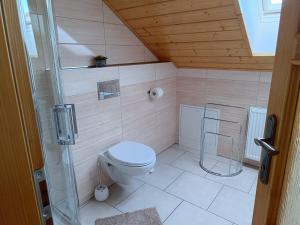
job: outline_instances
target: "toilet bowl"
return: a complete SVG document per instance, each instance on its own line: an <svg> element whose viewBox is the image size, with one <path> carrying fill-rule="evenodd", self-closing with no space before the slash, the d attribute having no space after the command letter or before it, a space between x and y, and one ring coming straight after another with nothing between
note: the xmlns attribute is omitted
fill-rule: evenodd
<svg viewBox="0 0 300 225"><path fill-rule="evenodd" d="M129 141L124 141L112 146L106 151L99 154L99 158L101 166L110 177L114 181L122 185L127 185L131 183L133 177L138 176L144 175L153 171L154 166L156 161L156 156L154 150L148 146L140 143Z"/></svg>

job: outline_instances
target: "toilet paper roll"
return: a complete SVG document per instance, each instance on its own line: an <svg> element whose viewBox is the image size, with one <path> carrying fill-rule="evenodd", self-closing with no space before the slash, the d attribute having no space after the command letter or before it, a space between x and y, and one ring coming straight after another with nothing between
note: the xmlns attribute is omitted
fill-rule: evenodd
<svg viewBox="0 0 300 225"><path fill-rule="evenodd" d="M164 92L162 88L156 87L158 88L151 88L149 92L150 99L154 99L153 100L160 98L164 95Z"/></svg>

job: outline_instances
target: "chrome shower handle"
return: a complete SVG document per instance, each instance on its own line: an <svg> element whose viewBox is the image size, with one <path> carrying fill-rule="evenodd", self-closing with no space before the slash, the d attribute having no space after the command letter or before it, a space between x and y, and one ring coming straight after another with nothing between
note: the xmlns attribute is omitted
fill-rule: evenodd
<svg viewBox="0 0 300 225"><path fill-rule="evenodd" d="M74 104L62 104L58 105L53 106L53 112L54 120L56 131L57 143L61 145L73 145L75 144L75 140L78 136L78 132L76 118L75 108Z"/></svg>

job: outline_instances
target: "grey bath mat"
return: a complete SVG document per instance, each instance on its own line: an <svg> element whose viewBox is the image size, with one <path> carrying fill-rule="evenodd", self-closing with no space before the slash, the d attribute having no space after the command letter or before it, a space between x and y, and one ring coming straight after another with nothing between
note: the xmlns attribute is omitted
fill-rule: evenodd
<svg viewBox="0 0 300 225"><path fill-rule="evenodd" d="M155 208L149 208L147 209L139 210L134 212L128 213L123 214L111 217L104 218L102 219L98 219L95 221L95 225L162 225L162 223L157 212Z"/></svg>

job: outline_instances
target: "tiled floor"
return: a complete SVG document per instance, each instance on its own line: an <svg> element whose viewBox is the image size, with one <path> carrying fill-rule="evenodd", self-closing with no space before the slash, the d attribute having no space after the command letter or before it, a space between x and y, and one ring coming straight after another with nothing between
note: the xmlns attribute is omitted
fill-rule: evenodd
<svg viewBox="0 0 300 225"><path fill-rule="evenodd" d="M115 184L110 189L111 192L110 197L106 202L100 203L93 200L89 201L80 211L82 225L94 225L95 219L105 217L149 207L156 207L164 225L251 225L257 176L257 170L244 167L243 172L237 176L228 178L218 177L207 173L200 168L198 156L193 153L187 151L181 146L175 145L158 155L156 168L153 174L140 177L129 187L123 188ZM208 165L217 169L223 166L221 162L211 161Z"/></svg>

